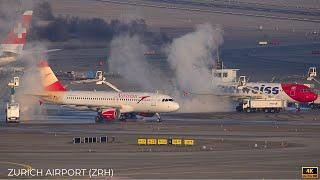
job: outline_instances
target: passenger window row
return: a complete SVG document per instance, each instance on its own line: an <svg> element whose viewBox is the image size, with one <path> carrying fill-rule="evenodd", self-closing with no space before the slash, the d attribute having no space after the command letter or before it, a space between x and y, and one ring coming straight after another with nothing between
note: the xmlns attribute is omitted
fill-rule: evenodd
<svg viewBox="0 0 320 180"><path fill-rule="evenodd" d="M79 99L84 100L82 99L89 100L113 100L128 101L140 101L140 99L124 99L108 98L93 98L89 97L91 98L87 97L67 97L67 99L73 99L77 100ZM150 101L150 99L143 99L145 100L141 100L144 101Z"/></svg>
<svg viewBox="0 0 320 180"><path fill-rule="evenodd" d="M115 100L115 98L96 98L82 97L67 97L67 99L78 99L93 100Z"/></svg>

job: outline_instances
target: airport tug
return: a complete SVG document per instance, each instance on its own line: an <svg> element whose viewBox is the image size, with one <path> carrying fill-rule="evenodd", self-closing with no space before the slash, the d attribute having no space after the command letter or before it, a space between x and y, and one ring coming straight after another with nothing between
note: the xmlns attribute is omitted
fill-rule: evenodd
<svg viewBox="0 0 320 180"><path fill-rule="evenodd" d="M10 88L10 99L8 103L6 105L6 122L9 123L19 123L20 121L20 111L19 102L18 104L15 100L15 90L18 86L19 88L19 77L15 77L12 79L14 80L7 84Z"/></svg>

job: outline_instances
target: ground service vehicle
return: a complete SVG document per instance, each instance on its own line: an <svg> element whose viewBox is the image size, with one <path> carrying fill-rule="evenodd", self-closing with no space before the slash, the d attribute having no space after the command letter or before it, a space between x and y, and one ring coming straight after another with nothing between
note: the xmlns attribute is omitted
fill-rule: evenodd
<svg viewBox="0 0 320 180"><path fill-rule="evenodd" d="M268 112L272 113L279 112L285 108L286 106L286 102L282 100L276 99L243 99L242 104L241 102L237 108L238 111L253 112Z"/></svg>
<svg viewBox="0 0 320 180"><path fill-rule="evenodd" d="M20 115L20 111L19 104L17 103L7 103L6 110L6 122L8 123L12 123L14 122L19 123Z"/></svg>

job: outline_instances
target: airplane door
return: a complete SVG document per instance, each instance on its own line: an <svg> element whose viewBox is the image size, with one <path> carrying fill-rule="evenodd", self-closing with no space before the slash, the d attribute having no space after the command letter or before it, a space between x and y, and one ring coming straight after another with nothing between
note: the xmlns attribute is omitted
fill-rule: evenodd
<svg viewBox="0 0 320 180"><path fill-rule="evenodd" d="M151 99L151 106L155 107L157 104L157 96L155 96L155 97Z"/></svg>

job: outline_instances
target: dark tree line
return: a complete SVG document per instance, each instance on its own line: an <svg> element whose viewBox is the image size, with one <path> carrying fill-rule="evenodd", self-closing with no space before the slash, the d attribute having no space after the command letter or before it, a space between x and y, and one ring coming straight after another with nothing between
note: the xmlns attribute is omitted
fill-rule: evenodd
<svg viewBox="0 0 320 180"><path fill-rule="evenodd" d="M146 22L142 19L135 20L128 23L124 23L118 20L111 20L109 23L104 20L100 18L83 19L78 17L65 16L55 17L53 15L50 4L45 1L36 5L34 9L34 14L35 16L32 27L30 30L30 37L35 40L63 41L66 41L73 38L84 40L90 39L97 40L110 41L113 37L122 33L127 33L131 35L137 34L149 41L157 41L157 43L164 43L170 40L165 33L156 33L149 31ZM49 24L45 26L41 26L34 22L38 20L43 20L49 22Z"/></svg>

